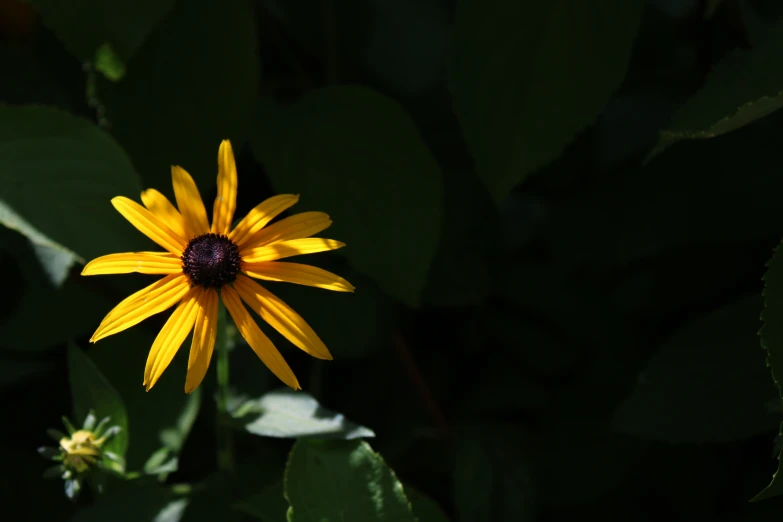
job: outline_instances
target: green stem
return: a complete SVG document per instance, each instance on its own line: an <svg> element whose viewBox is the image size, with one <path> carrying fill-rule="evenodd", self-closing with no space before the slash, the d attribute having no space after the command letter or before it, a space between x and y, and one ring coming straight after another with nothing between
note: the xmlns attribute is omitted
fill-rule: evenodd
<svg viewBox="0 0 783 522"><path fill-rule="evenodd" d="M230 335L227 326L225 306L220 302L219 307L216 343L215 347L217 359L217 405L218 409L217 422L217 458L218 468L222 471L233 472L234 464L233 442L231 428L224 422L229 414L228 410L229 398L229 344Z"/></svg>

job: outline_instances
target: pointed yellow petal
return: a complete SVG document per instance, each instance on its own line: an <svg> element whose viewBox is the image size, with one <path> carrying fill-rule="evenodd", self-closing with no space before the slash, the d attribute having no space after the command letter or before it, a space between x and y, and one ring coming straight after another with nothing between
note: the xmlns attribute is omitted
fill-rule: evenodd
<svg viewBox="0 0 783 522"><path fill-rule="evenodd" d="M281 300L247 277L239 275L234 283L234 287L243 301L264 320L295 345L310 355L317 358L331 360L332 357L325 345L303 318Z"/></svg>
<svg viewBox="0 0 783 522"><path fill-rule="evenodd" d="M146 274L174 274L182 272L182 263L181 259L169 253L147 252L136 252L132 253L120 253L103 256L90 261L84 268L81 275L94 275L121 274L135 272Z"/></svg>
<svg viewBox="0 0 783 522"><path fill-rule="evenodd" d="M185 393L191 393L201 384L209 366L216 338L218 313L218 296L216 290L208 289L204 293L199 302L191 348L189 356L185 389Z"/></svg>
<svg viewBox="0 0 783 522"><path fill-rule="evenodd" d="M186 241L174 232L160 219L152 213L137 203L125 197L119 196L111 200L114 207L133 225L140 231L159 245L170 252L178 256L182 254L186 245Z"/></svg>
<svg viewBox="0 0 783 522"><path fill-rule="evenodd" d="M356 289L346 280L330 272L317 267L302 264L283 262L262 262L258 263L242 263L242 270L247 276L270 281L287 282L341 292L352 292Z"/></svg>
<svg viewBox="0 0 783 522"><path fill-rule="evenodd" d="M345 243L331 239L323 239L319 237L309 237L304 239L293 239L289 241L279 241L266 246L248 249L242 257L242 261L249 263L260 263L264 261L272 261L286 257L297 256L304 254L314 254L318 252L325 252L328 250L336 250L345 246Z"/></svg>
<svg viewBox="0 0 783 522"><path fill-rule="evenodd" d="M118 333L139 323L145 319L169 308L178 302L188 291L190 285L188 277L182 274L172 274L133 294L117 305L103 320L90 340L94 343L103 338Z"/></svg>
<svg viewBox="0 0 783 522"><path fill-rule="evenodd" d="M229 235L230 238L242 248L245 242L245 238L254 234L266 226L268 223L282 212L294 205L299 199L298 195L283 194L269 198L254 208L243 218Z"/></svg>
<svg viewBox="0 0 783 522"><path fill-rule="evenodd" d="M217 196L214 203L213 212L213 220L211 232L219 234L226 235L231 231L231 223L235 212L238 181L235 160L232 147L229 140L223 140L219 148L218 161Z"/></svg>
<svg viewBox="0 0 783 522"><path fill-rule="evenodd" d="M222 298L226 308L234 321L240 333L263 363L283 382L290 387L296 390L301 388L294 374L282 356L265 334L260 329L244 307L236 291L229 286L224 286L221 291Z"/></svg>
<svg viewBox="0 0 783 522"><path fill-rule="evenodd" d="M193 328L199 307L198 303L205 290L203 287L192 287L187 293L157 336L149 353L146 365L143 383L148 391L154 386L173 358L179 348Z"/></svg>
<svg viewBox="0 0 783 522"><path fill-rule="evenodd" d="M240 251L240 255L244 255L249 250L277 242L309 237L328 228L333 223L328 215L322 212L304 212L283 219L246 237L242 244L238 244Z"/></svg>
<svg viewBox="0 0 783 522"><path fill-rule="evenodd" d="M184 169L178 166L172 166L171 169L173 186L178 207L184 219L184 226L189 239L209 232L209 226L206 211L201 196L193 179Z"/></svg>
<svg viewBox="0 0 783 522"><path fill-rule="evenodd" d="M187 242L188 238L184 228L184 221L181 214L167 198L161 193L154 189L149 189L142 192L141 197L142 201L149 211L151 212L164 222L173 232Z"/></svg>

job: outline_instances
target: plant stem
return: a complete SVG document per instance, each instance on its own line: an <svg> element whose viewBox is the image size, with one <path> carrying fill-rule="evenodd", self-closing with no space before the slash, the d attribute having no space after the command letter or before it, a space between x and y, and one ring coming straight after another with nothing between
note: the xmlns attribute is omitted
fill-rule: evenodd
<svg viewBox="0 0 783 522"><path fill-rule="evenodd" d="M229 343L229 334L226 319L226 311L224 306L221 302L219 306L217 332L215 349L217 353L217 403L218 411L216 428L217 432L217 459L218 469L222 471L233 472L234 464L233 442L231 428L224 422L229 414L228 410L229 396Z"/></svg>

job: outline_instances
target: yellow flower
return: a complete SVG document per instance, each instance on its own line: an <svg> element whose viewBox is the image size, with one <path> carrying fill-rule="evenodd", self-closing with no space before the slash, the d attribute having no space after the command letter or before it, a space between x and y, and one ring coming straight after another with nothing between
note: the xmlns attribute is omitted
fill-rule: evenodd
<svg viewBox="0 0 783 522"><path fill-rule="evenodd" d="M105 439L96 439L94 434L90 431L84 430L78 430L69 437L63 437L60 441L60 446L64 454L64 463L67 468L71 468L80 473L85 471L91 466L95 464L97 460L101 455L101 446Z"/></svg>
<svg viewBox="0 0 783 522"><path fill-rule="evenodd" d="M309 237L328 228L332 222L326 213L306 212L290 216L270 225L270 221L297 202L298 195L280 195L269 198L250 211L232 231L231 226L236 206L237 174L233 152L229 140L220 144L218 156L217 196L214 203L212 225L208 222L206 210L194 180L185 170L177 166L172 167L172 181L178 209L161 193L151 188L141 193L144 207L126 197L115 197L111 203L135 227L167 251L112 254L95 259L85 266L82 275L120 274L134 272L165 275L162 279L126 298L105 317L92 337L91 343L122 331L175 305L175 310L155 339L147 359L143 383L148 391L154 386L188 335L193 331L185 388L187 394L198 387L207 371L215 342L219 295L241 334L265 365L283 382L294 389L301 389L293 372L269 339L259 328L244 306L248 307L300 349L319 359L332 359L330 352L309 325L290 307L251 278L294 283L337 291L351 292L355 289L348 281L325 270L307 265L277 261L290 256L333 250L345 246L339 241Z"/></svg>

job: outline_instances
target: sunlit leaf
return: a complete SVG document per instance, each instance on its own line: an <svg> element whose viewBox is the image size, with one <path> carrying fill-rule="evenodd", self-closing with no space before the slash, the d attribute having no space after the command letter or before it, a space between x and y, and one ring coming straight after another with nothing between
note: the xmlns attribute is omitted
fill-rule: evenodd
<svg viewBox="0 0 783 522"><path fill-rule="evenodd" d="M380 456L364 441L312 441L300 440L294 444L290 454L284 480L286 497L291 507L288 514L288 522L320 522L326 520L338 520L346 522L388 521L401 522L412 522L416 520L402 485Z"/></svg>
<svg viewBox="0 0 783 522"><path fill-rule="evenodd" d="M251 433L262 436L281 438L302 438L306 437L351 439L365 437L374 437L373 431L346 419L343 415L324 408L311 396L301 391L294 391L287 388L282 388L268 393L257 399L248 400L232 412L234 423Z"/></svg>

